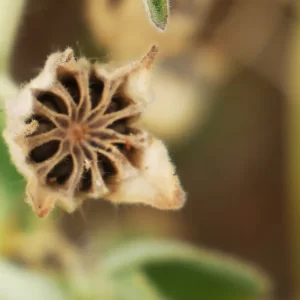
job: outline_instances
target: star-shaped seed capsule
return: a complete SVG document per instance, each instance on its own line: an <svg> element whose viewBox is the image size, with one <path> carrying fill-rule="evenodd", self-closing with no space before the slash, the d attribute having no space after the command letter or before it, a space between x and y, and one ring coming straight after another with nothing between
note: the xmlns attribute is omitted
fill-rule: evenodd
<svg viewBox="0 0 300 300"><path fill-rule="evenodd" d="M27 180L26 196L28 202L39 217L47 216L56 203L69 212L73 211L86 199L90 198L111 200L115 203L144 203L160 209L178 209L184 204L185 196L163 143L141 128L137 122L150 100L148 86L148 80L150 68L159 49L154 45L149 52L140 60L110 71L106 67L98 63L91 63L85 58L75 59L72 49L68 48L63 52L54 53L49 56L41 73L21 89L16 97L7 101L6 105L7 125L3 135L9 146L12 159L19 171Z"/></svg>

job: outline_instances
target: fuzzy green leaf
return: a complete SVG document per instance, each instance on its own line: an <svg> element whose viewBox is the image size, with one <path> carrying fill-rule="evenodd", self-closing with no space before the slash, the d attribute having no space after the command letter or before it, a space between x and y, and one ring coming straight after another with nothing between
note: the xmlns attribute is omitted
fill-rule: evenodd
<svg viewBox="0 0 300 300"><path fill-rule="evenodd" d="M192 300L196 299L225 300L242 300L264 299L269 289L269 283L265 276L252 267L228 257L197 249L180 243L168 242L146 241L148 242L136 242L126 245L111 253L104 260L100 267L102 274L104 272L117 281L124 282L124 278L128 277L132 279L136 274L143 274L146 281L148 281L152 289L155 287L158 295L162 295L161 299L165 299L182 300L187 299Z"/></svg>
<svg viewBox="0 0 300 300"><path fill-rule="evenodd" d="M24 185L25 181L22 177L17 171L10 158L8 148L6 144L2 135L4 127L4 121L5 117L4 112L4 100L8 99L14 96L17 92L17 88L10 78L6 75L0 72L0 143L0 158L1 156L0 165L0 245L1 241L2 231L5 230L5 225L10 219L12 215L16 215L21 212L22 217L28 216L23 209L25 205L23 200L24 196Z"/></svg>
<svg viewBox="0 0 300 300"><path fill-rule="evenodd" d="M161 30L165 30L168 21L169 13L169 0L143 0L150 20L157 28Z"/></svg>
<svg viewBox="0 0 300 300"><path fill-rule="evenodd" d="M0 73L0 128L1 135L0 136L0 155L1 159L0 164L0 176L1 190L7 194L10 199L7 201L11 201L12 198L20 197L21 193L23 193L24 181L12 163L9 155L8 148L4 140L2 135L4 127L4 121L5 117L4 112L4 101L14 96L17 92L17 88L10 78L7 75Z"/></svg>
<svg viewBox="0 0 300 300"><path fill-rule="evenodd" d="M57 285L53 281L39 273L27 271L17 267L9 263L4 261L0 261L0 299L13 300L41 300L39 299L48 300L57 300L68 299L63 296L62 292Z"/></svg>

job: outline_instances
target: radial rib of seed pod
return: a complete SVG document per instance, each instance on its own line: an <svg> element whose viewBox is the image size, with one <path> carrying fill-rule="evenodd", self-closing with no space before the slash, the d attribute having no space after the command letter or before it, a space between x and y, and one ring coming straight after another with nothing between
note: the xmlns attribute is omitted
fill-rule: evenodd
<svg viewBox="0 0 300 300"><path fill-rule="evenodd" d="M28 201L39 216L43 216L49 213L57 200L67 211L72 211L86 198L114 197L123 182L140 176L141 168L146 151L152 143L152 138L144 131L135 125L147 102L147 75L150 67L157 53L157 49L154 45L146 56L141 60L109 73L101 65L89 63L84 57L76 61L73 55L73 51L69 49L62 53L56 53L49 57L41 74L24 88L24 92L19 94L19 98L23 98L26 91L32 99L30 113L22 115L24 130L11 139L11 124L8 125L4 135L9 144L12 140L20 147L25 155L25 163L31 171L26 173L29 180L27 188ZM12 157L16 163L13 152L11 148ZM177 181L177 191L181 189ZM158 207L155 203L148 203Z"/></svg>

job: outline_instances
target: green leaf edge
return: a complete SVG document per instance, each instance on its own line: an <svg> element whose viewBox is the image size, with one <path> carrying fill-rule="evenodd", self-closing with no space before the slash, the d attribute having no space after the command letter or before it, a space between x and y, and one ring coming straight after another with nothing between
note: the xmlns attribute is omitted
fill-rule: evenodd
<svg viewBox="0 0 300 300"><path fill-rule="evenodd" d="M143 264L154 262L164 262L177 259L200 264L203 268L213 273L223 274L228 277L230 275L235 278L244 278L244 280L252 281L256 288L258 293L266 295L271 291L272 286L269 278L262 270L249 264L228 255L205 249L200 249L190 245L178 242L168 241L147 240L145 241L138 241L130 242L117 248L112 252L104 257L99 266L101 272L113 276L118 273L138 268Z"/></svg>
<svg viewBox="0 0 300 300"><path fill-rule="evenodd" d="M154 26L158 29L162 31L164 31L166 28L168 21L170 11L170 7L169 0L160 0L161 4L163 7L164 12L163 12L161 16L157 9L157 7L153 2L153 0L143 0L146 11L149 19Z"/></svg>

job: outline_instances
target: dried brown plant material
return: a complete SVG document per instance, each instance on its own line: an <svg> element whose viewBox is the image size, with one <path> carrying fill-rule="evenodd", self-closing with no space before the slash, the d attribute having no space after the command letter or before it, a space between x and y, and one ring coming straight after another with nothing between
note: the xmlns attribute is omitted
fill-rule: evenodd
<svg viewBox="0 0 300 300"><path fill-rule="evenodd" d="M185 196L163 143L138 126L137 121L151 99L148 87L149 70L159 50L154 45L149 52L140 60L110 71L104 66L97 63L91 63L85 58L75 59L71 48L53 54L49 56L41 73L21 89L16 97L6 102L7 123L4 136L9 146L12 159L18 169L26 178L28 182L26 190L27 200L39 217L46 216L57 203L68 212L72 212L87 198L103 198L118 203L144 203L160 209L178 209L184 204Z"/></svg>

